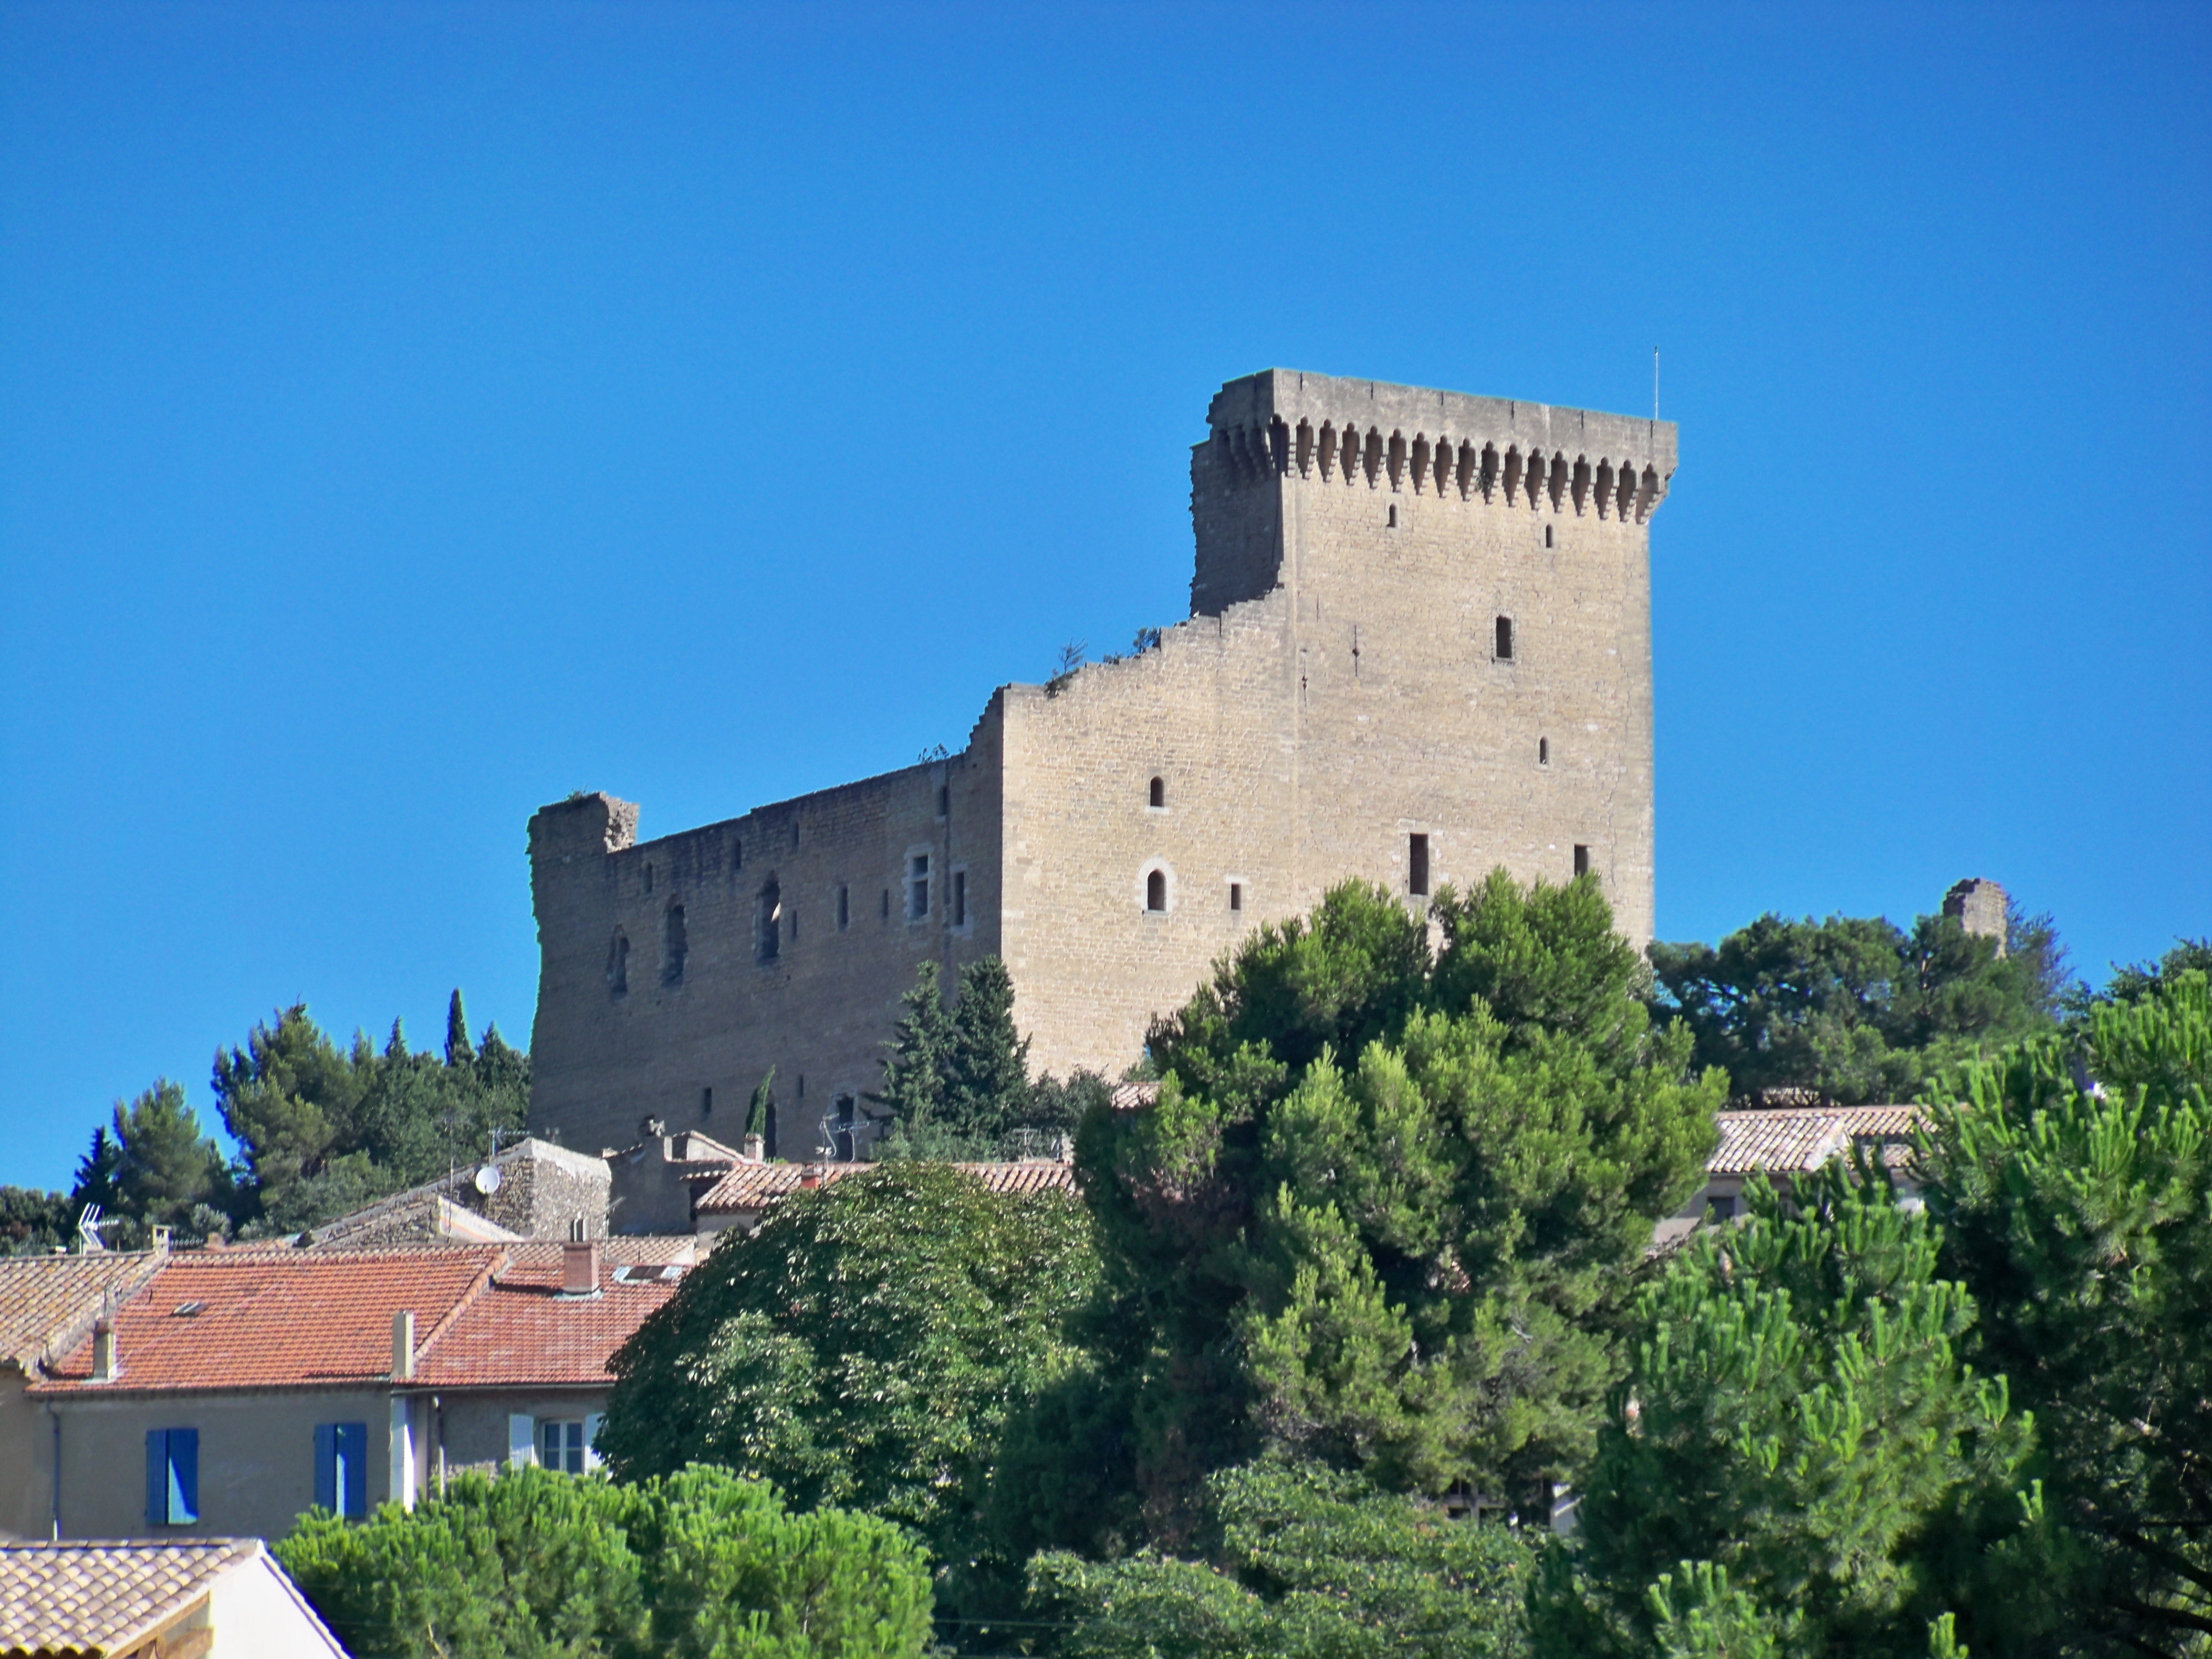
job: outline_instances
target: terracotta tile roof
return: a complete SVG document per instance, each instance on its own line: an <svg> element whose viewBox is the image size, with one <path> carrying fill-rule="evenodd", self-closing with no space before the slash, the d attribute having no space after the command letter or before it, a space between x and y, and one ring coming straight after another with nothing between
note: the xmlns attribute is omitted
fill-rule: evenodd
<svg viewBox="0 0 2212 1659"><path fill-rule="evenodd" d="M1149 1108L1157 1104L1160 1085L1156 1079L1123 1083L1114 1089L1109 1097L1110 1109L1118 1111L1134 1110Z"/></svg>
<svg viewBox="0 0 2212 1659"><path fill-rule="evenodd" d="M629 1284L602 1267L599 1295L591 1297L561 1295L562 1266L557 1242L547 1260L520 1259L468 1305L416 1362L416 1385L445 1388L611 1384L607 1362L644 1319L672 1295L679 1275Z"/></svg>
<svg viewBox="0 0 2212 1659"><path fill-rule="evenodd" d="M147 1282L168 1258L163 1253L104 1253L0 1258L0 1362L12 1363L26 1373L84 1339L106 1297L111 1292L121 1302Z"/></svg>
<svg viewBox="0 0 2212 1659"><path fill-rule="evenodd" d="M712 1244L695 1234L674 1235L616 1235L599 1240L603 1261L611 1267L672 1266L686 1268L698 1261L703 1243ZM562 1257L563 1242L556 1240L526 1240L505 1246L506 1254L514 1267L550 1268L557 1274Z"/></svg>
<svg viewBox="0 0 2212 1659"><path fill-rule="evenodd" d="M1709 1175L1746 1175L1757 1170L1777 1174L1814 1170L1862 1140L1884 1145L1885 1161L1895 1162L1891 1144L1899 1153L1922 1121L1923 1109L1910 1105L1885 1105L1778 1110L1725 1110L1716 1115L1723 1139L1707 1164Z"/></svg>
<svg viewBox="0 0 2212 1659"><path fill-rule="evenodd" d="M263 1553L260 1540L198 1539L170 1544L0 1542L0 1659L94 1659L129 1651L162 1626L186 1611L227 1571Z"/></svg>
<svg viewBox="0 0 2212 1659"><path fill-rule="evenodd" d="M55 1363L41 1392L256 1389L381 1381L391 1372L392 1315L406 1310L416 1314L418 1350L434 1339L441 1325L483 1288L505 1258L497 1248L350 1254L207 1252L171 1257L133 1301L118 1309L115 1327L122 1374L112 1382L91 1382L91 1342L88 1337Z"/></svg>
<svg viewBox="0 0 2212 1659"><path fill-rule="evenodd" d="M758 1212L804 1184L804 1171L816 1170L824 1185L855 1173L880 1167L873 1164L835 1162L812 1165L793 1164L741 1162L698 1199L696 1208L701 1215ZM1006 1195L1054 1190L1073 1190L1072 1166L1056 1159L960 1163L948 1166L976 1178L993 1194Z"/></svg>

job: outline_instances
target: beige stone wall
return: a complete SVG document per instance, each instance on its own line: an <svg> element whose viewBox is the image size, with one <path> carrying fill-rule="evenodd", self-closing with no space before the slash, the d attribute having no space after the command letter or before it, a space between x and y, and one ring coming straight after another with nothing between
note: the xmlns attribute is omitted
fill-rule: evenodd
<svg viewBox="0 0 2212 1659"><path fill-rule="evenodd" d="M783 1155L806 1156L828 1098L876 1086L883 1043L918 961L1004 955L1037 1067L1118 1073L1139 1054L1147 1022L1184 999L1216 957L1259 922L1307 910L1331 883L1356 874L1408 892L1410 836L1427 837L1431 890L1504 866L1518 878L1568 878L1582 847L1632 939L1649 940L1653 902L1651 687L1647 524L1675 467L1675 430L1664 422L1273 370L1224 386L1193 455L1194 614L1141 656L1086 668L1059 690L1011 685L995 694L962 755L635 847L619 805L602 796L544 810L532 823L533 872L544 965L533 1052L532 1127L580 1146L633 1142L642 1115L732 1137L745 1094L768 1063L779 1066ZM898 886L910 852L930 849L933 872L965 865L969 927L901 921ZM771 868L801 926L773 969L753 962L754 895ZM657 972L665 904L680 896L691 947L682 986L663 986ZM608 942L618 927L632 942L628 992L606 984ZM855 909L847 936L823 925L836 884L850 883ZM1146 909L1146 878L1156 869L1169 884L1165 912ZM791 1133L799 1075L807 1078L803 1137ZM1498 617L1512 622L1511 659L1496 651ZM949 820L934 816L937 788L951 790Z"/></svg>
<svg viewBox="0 0 2212 1659"><path fill-rule="evenodd" d="M72 1538L282 1536L314 1500L314 1429L319 1423L361 1422L367 1427L367 1500L371 1509L390 1498L390 1397L381 1390L301 1389L240 1395L72 1395L53 1402L61 1418L61 1535ZM199 1522L149 1530L146 1524L146 1431L186 1427L198 1430ZM416 1445L418 1490L423 1461Z"/></svg>
<svg viewBox="0 0 2212 1659"><path fill-rule="evenodd" d="M621 804L597 795L544 809L531 823L532 879L541 950L539 999L532 1042L532 1132L591 1152L637 1143L646 1118L659 1118L669 1133L694 1127L735 1141L754 1085L774 1066L780 1154L813 1156L823 1118L840 1096L860 1097L880 1084L882 1048L921 962L936 958L950 984L967 961L998 950L999 782L994 702L961 755L757 810L742 817L646 842L629 843ZM774 958L763 961L762 895L773 881L781 907ZM665 972L670 908L682 906L685 948L680 980ZM913 860L928 859L927 909L909 915ZM629 941L626 989L614 988L609 965L617 937ZM962 883L963 919L955 921L954 881Z"/></svg>

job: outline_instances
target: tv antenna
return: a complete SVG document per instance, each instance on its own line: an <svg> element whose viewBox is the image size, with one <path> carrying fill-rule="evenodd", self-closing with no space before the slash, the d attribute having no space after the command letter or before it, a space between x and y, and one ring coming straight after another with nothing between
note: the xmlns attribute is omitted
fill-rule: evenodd
<svg viewBox="0 0 2212 1659"><path fill-rule="evenodd" d="M82 1210L77 1224L79 1254L103 1253L106 1248L100 1235L100 1230L104 1224L102 1206L97 1203L88 1203Z"/></svg>

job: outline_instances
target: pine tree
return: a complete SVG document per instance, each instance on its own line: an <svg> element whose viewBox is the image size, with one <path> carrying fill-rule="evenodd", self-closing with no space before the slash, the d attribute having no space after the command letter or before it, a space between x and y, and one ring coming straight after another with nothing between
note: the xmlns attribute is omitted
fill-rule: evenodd
<svg viewBox="0 0 2212 1659"><path fill-rule="evenodd" d="M1596 1461L1583 1486L1575 1549L1554 1561L1532 1605L1539 1654L1595 1659L1682 1651L1686 1608L1698 1604L1790 1656L1844 1653L1915 1659L1927 1651L1931 1620L1971 1608L2021 1575L2021 1506L2033 1425L2014 1408L2003 1379L1977 1372L1962 1351L1978 1312L1973 1297L1939 1272L1940 1231L1925 1214L1904 1210L1880 1169L1834 1165L1801 1182L1794 1206L1754 1188L1749 1222L1698 1235L1637 1298L1630 1372L1609 1403Z"/></svg>
<svg viewBox="0 0 2212 1659"><path fill-rule="evenodd" d="M902 997L904 1010L888 1043L882 1089L867 1098L886 1108L897 1127L911 1129L939 1124L943 1112L947 1077L954 1049L954 1020L944 1006L938 966L933 960L920 963L914 985Z"/></svg>
<svg viewBox="0 0 2212 1659"><path fill-rule="evenodd" d="M988 955L962 969L957 1005L954 1010L940 1111L943 1121L957 1132L998 1142L1028 1116L1030 1091L1027 1066L1029 1042L1018 1036L1012 1012L1014 993L1010 975L998 957Z"/></svg>

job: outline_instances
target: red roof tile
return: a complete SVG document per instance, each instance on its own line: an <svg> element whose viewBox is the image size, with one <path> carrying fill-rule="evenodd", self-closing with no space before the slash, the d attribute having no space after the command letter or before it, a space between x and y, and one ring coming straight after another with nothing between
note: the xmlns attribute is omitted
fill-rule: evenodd
<svg viewBox="0 0 2212 1659"><path fill-rule="evenodd" d="M610 1384L609 1359L645 1318L675 1292L674 1279L635 1284L617 1281L604 1266L597 1296L571 1297L561 1295L562 1269L556 1255L549 1267L518 1266L475 1298L416 1361L416 1384L444 1388Z"/></svg>
<svg viewBox="0 0 2212 1659"><path fill-rule="evenodd" d="M742 1162L697 1200L696 1209L701 1215L757 1212L804 1185L805 1170L817 1172L823 1185L879 1166L874 1164L834 1162L813 1165ZM1054 1190L1073 1191L1072 1167L1056 1159L952 1164L951 1167L979 1180L993 1194L1007 1195Z"/></svg>
<svg viewBox="0 0 2212 1659"><path fill-rule="evenodd" d="M380 1381L390 1375L392 1316L405 1310L416 1315L418 1350L435 1340L440 1326L484 1286L504 1257L495 1248L380 1254L201 1253L172 1258L115 1316L120 1376L112 1382L92 1382L89 1336L56 1364L40 1392L259 1389Z"/></svg>

